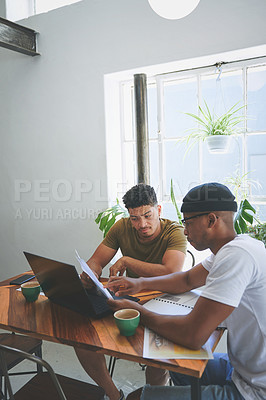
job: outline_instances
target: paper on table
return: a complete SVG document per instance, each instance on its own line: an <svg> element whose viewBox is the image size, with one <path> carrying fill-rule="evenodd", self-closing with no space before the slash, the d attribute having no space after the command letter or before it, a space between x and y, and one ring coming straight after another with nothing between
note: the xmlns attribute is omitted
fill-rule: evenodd
<svg viewBox="0 0 266 400"><path fill-rule="evenodd" d="M143 357L157 359L209 359L213 358L210 346L208 342L199 350L195 351L182 346L180 346L166 339L147 328L145 328L144 335ZM171 294L164 294L161 296L147 302L144 307L149 310L164 315L186 315L191 312L200 294L199 290L195 290L182 294L173 295Z"/></svg>
<svg viewBox="0 0 266 400"><path fill-rule="evenodd" d="M78 250L75 250L76 254L76 257L80 264L82 269L92 280L99 289L107 298L112 299L114 299L113 298L110 293L107 289L103 287L102 283L98 280L93 272L88 265L79 255L77 251Z"/></svg>
<svg viewBox="0 0 266 400"><path fill-rule="evenodd" d="M202 348L198 350L192 350L182 346L176 344L166 339L154 332L147 328L145 328L144 335L143 358L162 359L212 359L213 357L211 349L209 342L206 342Z"/></svg>

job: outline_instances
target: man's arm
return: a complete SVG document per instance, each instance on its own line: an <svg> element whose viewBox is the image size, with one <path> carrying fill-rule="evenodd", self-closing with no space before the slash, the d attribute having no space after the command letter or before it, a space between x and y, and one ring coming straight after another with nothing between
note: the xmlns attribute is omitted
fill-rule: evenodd
<svg viewBox="0 0 266 400"><path fill-rule="evenodd" d="M137 275L145 277L166 275L177 271L181 271L185 259L185 255L183 252L176 250L172 250L168 249L170 250L166 250L162 259L162 264L155 264L141 261L130 257L124 256L119 259L114 265L110 267L110 276L123 275L124 271L128 268Z"/></svg>
<svg viewBox="0 0 266 400"><path fill-rule="evenodd" d="M139 304L128 300L108 300L108 304L115 310L123 308L134 308L140 311L141 315L141 323L161 335L175 343L194 349L199 349L207 340L211 334L221 322L225 320L233 311L234 307L202 297L200 297L197 302L193 310L187 315L178 316L162 315L149 311ZM132 294L144 289L151 289L169 293L182 293L205 284L208 272L201 263L186 272L178 272L163 277L141 278L111 277L108 286L119 295L128 294Z"/></svg>
<svg viewBox="0 0 266 400"><path fill-rule="evenodd" d="M163 276L144 278L146 277L132 278L128 278L123 276L119 277L114 276L109 278L108 287L119 296L136 293L142 290L158 290L163 292L176 294L186 292L204 285L208 274L208 272L200 263L188 271L182 272L178 272Z"/></svg>
<svg viewBox="0 0 266 400"><path fill-rule="evenodd" d="M86 262L95 274L97 278L99 278L102 272L102 270L111 260L114 256L116 254L117 250L108 247L101 243L97 248L90 259ZM86 285L90 284L90 279L84 271L81 275L81 277L82 283Z"/></svg>
<svg viewBox="0 0 266 400"><path fill-rule="evenodd" d="M196 350L202 347L212 333L222 321L223 321L233 312L234 307L202 297L200 297L197 302L194 308L188 315L182 316L164 316L149 312L143 311L141 319L142 323L159 334L174 342Z"/></svg>
<svg viewBox="0 0 266 400"><path fill-rule="evenodd" d="M139 310L141 314L141 323L166 338L176 343L192 349L199 349L207 340L211 334L221 322L225 320L233 311L234 307L202 297L200 297L197 302L193 310L187 315L178 316L162 315L149 311L139 304L128 300L108 300L108 304L115 310L123 308L134 308ZM129 279L124 277L111 277L109 281L109 285L112 289L116 288L119 289L118 294L121 295L145 289L151 289L169 293L182 293L205 284L208 272L201 263L186 272L179 272L162 277Z"/></svg>
<svg viewBox="0 0 266 400"><path fill-rule="evenodd" d="M173 342L187 347L196 350L200 349L220 323L226 319L233 311L234 307L202 297L200 297L197 302L193 310L187 315L178 316L164 315L157 314L146 309L142 306L128 300L108 300L108 304L115 310L123 308L134 308L139 310L141 314L141 323L169 340Z"/></svg>

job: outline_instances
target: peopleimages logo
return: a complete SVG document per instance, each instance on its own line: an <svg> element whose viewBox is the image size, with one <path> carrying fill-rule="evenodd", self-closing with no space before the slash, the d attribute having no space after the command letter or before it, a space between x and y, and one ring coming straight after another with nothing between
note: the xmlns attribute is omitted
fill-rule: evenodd
<svg viewBox="0 0 266 400"><path fill-rule="evenodd" d="M39 179L32 182L29 180L15 180L15 201L22 201L26 196L30 194L35 202L49 202L53 200L57 202L66 202L70 200L78 201L82 201L85 194L92 192L93 188L98 191L97 192L100 201L107 200L100 195L100 181L96 181L94 185L89 180L76 180L74 183L68 180L64 179L58 179L51 182L50 180L46 179Z"/></svg>
<svg viewBox="0 0 266 400"><path fill-rule="evenodd" d="M97 216L102 210L101 209L95 210L97 209L81 208L61 208L57 209L40 207L26 208L20 207L16 209L15 216L15 220L23 220L27 219L34 220L89 220L95 220Z"/></svg>
<svg viewBox="0 0 266 400"><path fill-rule="evenodd" d="M66 179L58 179L54 180L44 179L37 179L32 181L23 179L18 179L14 181L14 200L18 206L15 211L15 219L48 220L60 220L95 219L101 210L81 206L92 201L97 203L107 201L107 196L103 194L100 179L93 183L86 179L79 179L72 182ZM75 206L70 207L70 204Z"/></svg>

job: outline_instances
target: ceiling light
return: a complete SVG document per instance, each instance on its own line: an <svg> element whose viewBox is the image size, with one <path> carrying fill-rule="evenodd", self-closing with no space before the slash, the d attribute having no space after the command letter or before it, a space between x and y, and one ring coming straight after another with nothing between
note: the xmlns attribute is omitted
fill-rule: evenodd
<svg viewBox="0 0 266 400"><path fill-rule="evenodd" d="M184 17L191 13L197 6L200 0L148 0L149 3L152 9L160 16L167 19L179 19Z"/></svg>

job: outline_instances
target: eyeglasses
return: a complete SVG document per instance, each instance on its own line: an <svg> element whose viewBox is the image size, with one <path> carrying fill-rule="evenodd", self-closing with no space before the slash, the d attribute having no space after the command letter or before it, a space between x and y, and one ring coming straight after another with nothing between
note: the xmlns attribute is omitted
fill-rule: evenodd
<svg viewBox="0 0 266 400"><path fill-rule="evenodd" d="M203 213L199 214L186 218L182 219L181 221L184 226L188 225L187 224L187 221L192 219L206 215L207 215L211 214L209 212L207 213Z"/></svg>

